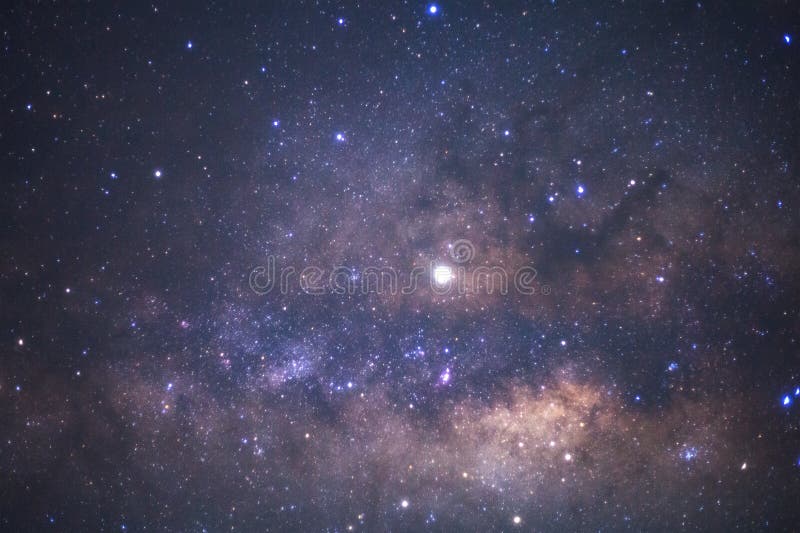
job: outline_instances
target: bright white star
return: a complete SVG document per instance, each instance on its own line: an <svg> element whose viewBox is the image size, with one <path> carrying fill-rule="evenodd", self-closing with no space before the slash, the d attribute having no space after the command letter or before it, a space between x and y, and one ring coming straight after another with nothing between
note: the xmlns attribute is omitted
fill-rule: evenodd
<svg viewBox="0 0 800 533"><path fill-rule="evenodd" d="M435 282L439 285L445 285L453 278L453 274L452 269L448 266L444 265L440 265L435 268L433 274Z"/></svg>

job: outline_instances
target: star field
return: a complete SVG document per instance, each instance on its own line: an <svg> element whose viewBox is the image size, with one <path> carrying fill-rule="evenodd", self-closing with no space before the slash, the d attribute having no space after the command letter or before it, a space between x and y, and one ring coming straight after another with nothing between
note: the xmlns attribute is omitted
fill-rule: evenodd
<svg viewBox="0 0 800 533"><path fill-rule="evenodd" d="M800 8L790 2L295 2L183 4L13 4L4 9L0 103L3 182L0 272L0 529L11 531L360 531L793 530L800 518L800 311L798 43Z"/></svg>

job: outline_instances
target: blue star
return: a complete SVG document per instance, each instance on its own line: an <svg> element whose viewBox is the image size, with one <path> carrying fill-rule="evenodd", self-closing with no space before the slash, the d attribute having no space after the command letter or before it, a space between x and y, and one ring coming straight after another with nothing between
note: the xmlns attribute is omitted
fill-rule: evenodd
<svg viewBox="0 0 800 533"><path fill-rule="evenodd" d="M783 406L788 406L791 404L792 400L791 396L787 395L786 394L783 398L782 403Z"/></svg>
<svg viewBox="0 0 800 533"><path fill-rule="evenodd" d="M582 185L578 185L576 190L578 195L580 195L584 194L585 190L585 189Z"/></svg>
<svg viewBox="0 0 800 533"><path fill-rule="evenodd" d="M191 50L193 48L193 44L192 41L187 41L186 46L187 49Z"/></svg>
<svg viewBox="0 0 800 533"><path fill-rule="evenodd" d="M787 45L791 44L792 38L790 34L784 34L783 38L785 42Z"/></svg>
<svg viewBox="0 0 800 533"><path fill-rule="evenodd" d="M432 15L436 15L439 11L439 7L438 5L434 3L435 4L429 4L427 9L428 13Z"/></svg>

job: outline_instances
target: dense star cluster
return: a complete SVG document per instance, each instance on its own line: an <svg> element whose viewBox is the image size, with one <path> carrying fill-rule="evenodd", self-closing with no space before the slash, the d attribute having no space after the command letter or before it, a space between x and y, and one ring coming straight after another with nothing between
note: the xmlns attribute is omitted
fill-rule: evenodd
<svg viewBox="0 0 800 533"><path fill-rule="evenodd" d="M0 271L0 529L11 531L347 531L791 530L800 521L800 244L798 238L800 155L800 6L792 2L549 2L282 2L189 4L157 3L15 3L4 8L0 137L3 178Z"/></svg>

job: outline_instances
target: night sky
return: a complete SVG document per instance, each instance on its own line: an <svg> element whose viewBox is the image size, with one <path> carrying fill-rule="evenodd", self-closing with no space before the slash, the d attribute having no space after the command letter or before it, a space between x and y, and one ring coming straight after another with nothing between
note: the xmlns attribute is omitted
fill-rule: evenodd
<svg viewBox="0 0 800 533"><path fill-rule="evenodd" d="M794 2L423 2L97 3L13 2L3 7L0 119L2 170L0 282L0 529L4 531L351 531L796 530L800 512L800 6Z"/></svg>

